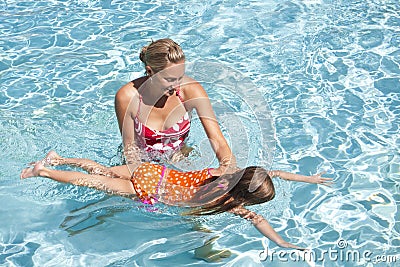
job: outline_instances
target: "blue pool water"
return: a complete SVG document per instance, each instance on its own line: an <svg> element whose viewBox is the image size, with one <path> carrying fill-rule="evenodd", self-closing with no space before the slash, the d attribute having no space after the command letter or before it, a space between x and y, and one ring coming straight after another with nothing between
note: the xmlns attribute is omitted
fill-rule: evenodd
<svg viewBox="0 0 400 267"><path fill-rule="evenodd" d="M230 249L233 255L214 266L282 266L287 259L289 266L397 266L400 260L389 256L400 254L400 233L398 204L400 200L400 111L400 3L396 0L335 1L329 0L256 1L222 0L188 1L98 1L94 0L62 1L17 1L1 0L0 5L0 156L0 266L172 266L205 266L205 261L194 258L192 250L218 234L215 247ZM108 196L98 191L61 184L41 178L19 181L19 172L29 162L43 157L48 150L53 149L66 156L91 158L107 165L118 163L117 148L121 141L113 109L114 93L126 82L144 73L138 57L139 49L151 40L170 36L182 45L188 60L198 66L189 74L200 79L211 98L223 130L242 165L253 164L305 174L327 171L327 176L334 178L335 184L332 188L276 180L277 197L272 201L252 208L266 217L280 234L293 243L310 248L320 256L323 251L369 253L371 261L326 256L317 261L293 260L284 257L264 260L266 249L279 251L275 244L267 242L251 225L227 214L195 220L214 232L208 233L193 231L195 222L179 215L180 210L159 205L154 208L145 207L128 199ZM185 168L215 164L198 121L189 140L199 154L179 164Z"/></svg>

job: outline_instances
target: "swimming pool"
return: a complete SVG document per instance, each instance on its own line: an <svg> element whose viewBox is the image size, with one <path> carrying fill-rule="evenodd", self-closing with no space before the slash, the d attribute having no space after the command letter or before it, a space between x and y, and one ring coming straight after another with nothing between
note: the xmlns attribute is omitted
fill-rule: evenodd
<svg viewBox="0 0 400 267"><path fill-rule="evenodd" d="M269 153L260 155L259 150L267 140L274 157L273 168L308 174L326 170L327 176L335 178L335 185L331 188L277 181L278 196L273 201L253 208L263 214L284 237L296 244L313 248L320 257L324 251L355 252L360 254L371 251L370 259L381 260L375 266L396 266L394 259L388 256L399 254L400 236L398 207L400 186L399 148L400 104L400 5L397 0L337 1L310 0L298 1L123 1L0 1L0 126L1 130L0 209L0 265L11 266L167 266L172 264L204 266L206 262L194 258L192 249L218 234L216 248L229 248L234 255L214 266L281 266L286 260L297 266L373 266L372 261L323 257L322 261L310 262L280 257L264 259L267 243L254 228L229 215L222 215L199 220L214 233L192 231L192 222L177 215L179 210L160 206L150 209L126 199L41 179L19 180L19 171L27 163L42 156L51 148L63 155L91 158L105 164L117 163L116 153L120 140L113 108L114 94L120 86L144 72L138 58L139 49L152 39L171 37L181 44L190 62L203 62L225 67L231 78L218 85L205 81L205 87L213 100L225 133L244 164L263 163L270 164ZM270 110L273 122L255 123L260 118L254 105ZM254 102L246 100L246 94L254 84L263 98ZM230 135L237 126L246 126L245 150L240 135ZM248 139L254 135L260 136L259 125L272 128L265 131L267 138ZM191 141L199 140L206 146L203 138L192 130ZM276 133L276 144L268 139L273 127ZM205 162L195 158L196 162L213 163L204 150ZM269 252L280 249L270 242ZM208 70L201 63L200 70Z"/></svg>

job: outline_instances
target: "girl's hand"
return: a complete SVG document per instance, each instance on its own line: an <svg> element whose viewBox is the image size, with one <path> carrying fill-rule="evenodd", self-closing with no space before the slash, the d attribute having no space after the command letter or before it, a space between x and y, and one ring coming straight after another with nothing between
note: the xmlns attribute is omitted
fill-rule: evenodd
<svg viewBox="0 0 400 267"><path fill-rule="evenodd" d="M303 251L307 249L305 248L303 248L288 242L284 241L285 242L282 242L276 245L279 245L280 247L287 248L291 248Z"/></svg>
<svg viewBox="0 0 400 267"><path fill-rule="evenodd" d="M317 184L321 184L327 186L331 186L333 184L332 180L334 179L330 178L325 178L321 176L326 173L325 171L311 176L308 176L307 182L310 183Z"/></svg>

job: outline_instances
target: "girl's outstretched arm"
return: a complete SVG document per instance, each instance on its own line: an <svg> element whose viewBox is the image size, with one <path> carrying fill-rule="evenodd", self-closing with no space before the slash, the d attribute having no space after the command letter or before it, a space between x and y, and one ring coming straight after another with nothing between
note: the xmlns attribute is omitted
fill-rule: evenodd
<svg viewBox="0 0 400 267"><path fill-rule="evenodd" d="M268 222L267 220L260 215L241 206L234 208L229 211L230 212L243 218L252 222L252 223L259 232L272 241L281 247L298 249L300 250L304 250L304 248L299 247L284 240L273 228Z"/></svg>
<svg viewBox="0 0 400 267"><path fill-rule="evenodd" d="M279 170L268 171L268 173L272 179L274 177L279 177L286 180L302 182L310 183L315 184L320 184L324 185L329 186L333 184L332 180L334 179L330 178L325 178L321 176L326 172L322 172L311 176L308 176L297 174L292 173Z"/></svg>

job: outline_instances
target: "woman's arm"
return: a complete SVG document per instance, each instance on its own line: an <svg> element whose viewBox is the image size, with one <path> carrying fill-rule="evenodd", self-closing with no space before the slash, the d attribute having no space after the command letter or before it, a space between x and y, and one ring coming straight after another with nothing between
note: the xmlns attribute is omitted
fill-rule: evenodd
<svg viewBox="0 0 400 267"><path fill-rule="evenodd" d="M137 89L134 88L131 82L120 88L115 97L115 111L118 122L120 132L122 137L122 141L124 149L124 153L127 163L134 163L138 161L139 155L137 154L140 150L137 147L135 142L134 123L134 118L136 115L138 109L138 105L139 97Z"/></svg>
<svg viewBox="0 0 400 267"><path fill-rule="evenodd" d="M209 98L203 87L197 82L189 78L186 78L190 81L185 84L185 89L184 93L185 97L185 106L187 110L196 109L198 115L208 138L219 162L220 166L217 170L221 175L226 172L232 172L237 171L236 160L225 138L222 133L214 112Z"/></svg>
<svg viewBox="0 0 400 267"><path fill-rule="evenodd" d="M243 218L252 222L252 223L259 232L272 241L278 245L278 246L288 248L293 248L297 249L304 250L304 248L299 247L284 240L273 228L266 219L256 213L245 208L241 206L240 206L228 211Z"/></svg>
<svg viewBox="0 0 400 267"><path fill-rule="evenodd" d="M132 83L130 82L121 87L118 91L115 96L115 103L114 101L115 111L121 135L123 134L123 130L124 126L127 122L125 117L130 117L130 115L128 111L130 109L130 105L133 105L138 106L134 104L136 103L131 103L132 99L134 99L138 94L137 90L134 88Z"/></svg>
<svg viewBox="0 0 400 267"><path fill-rule="evenodd" d="M271 178L275 177L279 177L286 180L316 184L321 184L327 186L329 186L333 184L332 180L334 180L331 178L325 178L321 176L326 172L322 172L311 176L306 176L298 174L291 173L279 170L274 170L268 172Z"/></svg>

